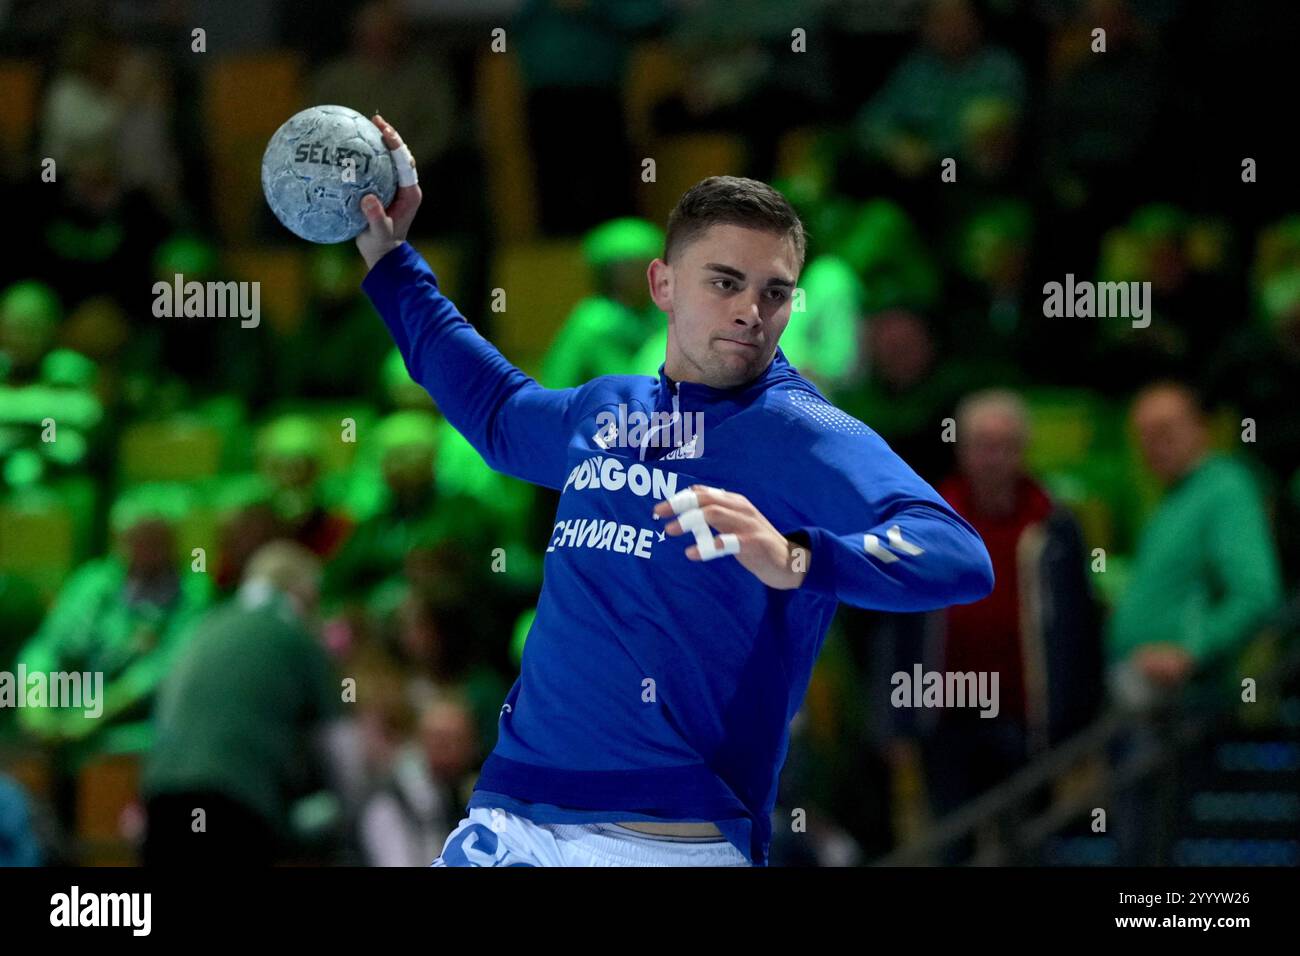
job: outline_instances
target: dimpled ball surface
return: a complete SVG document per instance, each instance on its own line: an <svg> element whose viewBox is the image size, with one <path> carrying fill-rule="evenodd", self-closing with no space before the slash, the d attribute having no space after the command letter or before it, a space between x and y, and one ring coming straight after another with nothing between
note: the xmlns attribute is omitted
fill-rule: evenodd
<svg viewBox="0 0 1300 956"><path fill-rule="evenodd" d="M396 169L378 130L368 118L347 107L322 104L295 114L278 129L266 147L261 166L262 187L269 206L282 224L299 237L318 243L337 243L354 237L366 228L366 220L359 203L366 194L375 193L387 207L396 192Z"/></svg>

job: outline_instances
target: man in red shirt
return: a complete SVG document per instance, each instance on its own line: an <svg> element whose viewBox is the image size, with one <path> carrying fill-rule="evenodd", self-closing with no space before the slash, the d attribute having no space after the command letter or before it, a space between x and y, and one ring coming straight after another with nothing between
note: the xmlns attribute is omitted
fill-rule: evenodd
<svg viewBox="0 0 1300 956"><path fill-rule="evenodd" d="M979 532L989 551L995 573L995 588L984 600L935 612L916 622L938 640L912 642L913 662L928 653L936 659L924 661L927 670L998 674L997 716L981 716L980 710L951 708L915 715L932 812L940 818L1012 775L1032 757L1078 730L1095 714L1101 695L1101 653L1097 614L1092 598L1083 542L1077 523L1026 471L1025 454L1030 432L1025 403L1013 392L993 390L968 395L956 409L958 472L939 486L940 494Z"/></svg>

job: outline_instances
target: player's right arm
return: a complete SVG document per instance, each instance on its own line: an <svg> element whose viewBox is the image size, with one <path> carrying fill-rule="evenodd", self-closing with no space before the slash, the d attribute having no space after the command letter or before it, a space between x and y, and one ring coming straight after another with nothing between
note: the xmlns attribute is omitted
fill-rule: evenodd
<svg viewBox="0 0 1300 956"><path fill-rule="evenodd" d="M422 196L418 185L400 187L392 205L385 211L376 196L366 197L362 205L370 225L355 241L370 269L362 286L388 327L413 379L427 390L445 416L495 470L557 490L563 486L568 440L573 431L578 388L547 390L512 364L464 318L438 287L436 277L425 261L405 240ZM390 150L401 148L401 140L392 126L376 116L375 120Z"/></svg>

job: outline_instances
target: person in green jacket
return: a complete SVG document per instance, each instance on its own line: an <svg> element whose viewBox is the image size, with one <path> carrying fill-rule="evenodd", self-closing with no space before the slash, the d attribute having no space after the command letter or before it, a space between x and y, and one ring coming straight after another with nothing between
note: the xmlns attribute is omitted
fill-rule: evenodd
<svg viewBox="0 0 1300 956"><path fill-rule="evenodd" d="M583 243L584 256L593 273L598 293L579 302L568 316L547 353L542 370L542 383L551 388L567 388L579 385L604 374L654 374L658 366L648 369L633 367L638 351L664 326L663 314L650 302L645 274L650 262L663 252L664 235L660 228L640 218L628 217L609 221L590 231Z"/></svg>
<svg viewBox="0 0 1300 956"><path fill-rule="evenodd" d="M379 509L359 523L326 568L324 590L328 596L365 595L388 579L401 576L408 551L418 543L456 541L470 556L486 563L495 535L494 515L486 505L470 494L443 491L435 476L440 439L439 418L431 412L399 411L382 420L375 429L381 450L380 477L382 484Z"/></svg>
<svg viewBox="0 0 1300 956"><path fill-rule="evenodd" d="M19 718L24 732L58 749L71 772L95 754L140 752L150 746L149 712L154 692L211 601L212 587L208 574L193 571L177 542L177 527L193 503L186 486L172 483L149 483L125 492L113 506L109 521L120 542L119 552L86 562L69 577L35 636L18 653L17 660L25 665L27 673L86 672L103 675L102 713L91 719L79 708L34 707L20 709Z"/></svg>
<svg viewBox="0 0 1300 956"><path fill-rule="evenodd" d="M160 690L155 711L156 745L146 760L142 782L148 820L142 860L147 865L264 865L294 857L304 833L304 801L334 796L321 785L336 785L323 733L343 714L347 683L339 681L318 635L321 561L299 543L280 539L263 546L250 558L238 595L211 611Z"/></svg>
<svg viewBox="0 0 1300 956"><path fill-rule="evenodd" d="M1193 391L1178 383L1160 382L1143 389L1133 401L1131 416L1144 459L1166 490L1160 504L1141 534L1126 587L1118 599L1109 625L1108 656L1155 693L1174 691L1199 671L1211 670L1250 639L1282 602L1281 576L1262 493L1247 465L1234 457L1212 451L1205 416Z"/></svg>

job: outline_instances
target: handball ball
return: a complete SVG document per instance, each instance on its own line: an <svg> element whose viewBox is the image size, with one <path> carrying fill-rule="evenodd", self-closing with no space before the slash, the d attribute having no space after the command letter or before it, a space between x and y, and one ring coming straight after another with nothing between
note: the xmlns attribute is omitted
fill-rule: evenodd
<svg viewBox="0 0 1300 956"><path fill-rule="evenodd" d="M269 206L283 225L300 237L316 243L336 243L355 237L368 226L359 202L366 194L375 194L387 208L396 192L396 169L378 130L370 119L349 108L324 104L301 111L284 123L271 138L262 159L261 175L263 190Z"/></svg>

